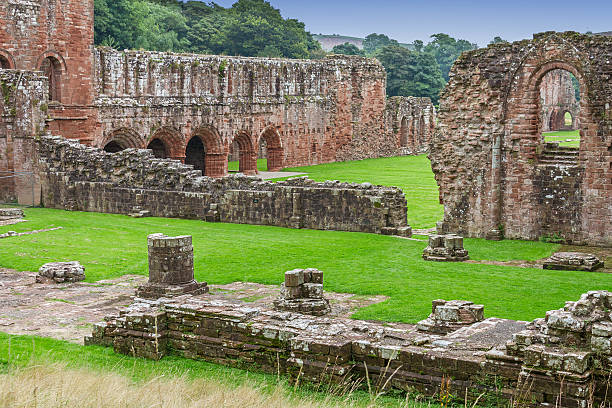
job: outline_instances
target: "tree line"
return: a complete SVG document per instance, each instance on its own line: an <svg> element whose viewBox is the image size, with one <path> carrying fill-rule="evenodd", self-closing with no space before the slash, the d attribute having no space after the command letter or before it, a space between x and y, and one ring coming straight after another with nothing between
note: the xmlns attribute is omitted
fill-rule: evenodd
<svg viewBox="0 0 612 408"><path fill-rule="evenodd" d="M138 49L175 52L189 52L207 54L308 59L322 58L326 55L321 46L305 28L305 24L295 19L283 19L280 10L273 8L267 0L238 0L228 9L211 2L168 0L94 0L95 12L95 43L119 49ZM418 40L407 47L383 34L373 34L366 36L362 50L348 43L334 47L331 53L373 57L378 59L387 70L387 95L392 96L411 96L430 97L434 104L438 103L439 93L446 84L452 64L462 52L477 48L476 44L441 33L432 35L428 45ZM497 36L494 41L503 41Z"/></svg>

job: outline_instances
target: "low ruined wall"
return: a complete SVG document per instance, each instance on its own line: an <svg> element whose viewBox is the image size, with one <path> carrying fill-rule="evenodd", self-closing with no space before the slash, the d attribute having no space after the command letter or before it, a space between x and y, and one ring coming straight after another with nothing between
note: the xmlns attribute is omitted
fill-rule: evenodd
<svg viewBox="0 0 612 408"><path fill-rule="evenodd" d="M86 344L112 346L118 353L156 359L170 354L243 368L252 368L275 374L288 374L295 380L326 384L339 382L350 388L352 384L363 387L394 388L409 392L456 397L462 404L466 397L488 406L505 406L511 399L516 404L539 406L586 407L589 402L596 406L612 398L606 394L609 369L605 356L610 355L610 344L602 354L602 346L609 337L609 326L596 325L599 354L567 344L568 348L553 345L548 349L538 343L538 335L523 322L491 318L443 335L420 332L413 326L404 326L331 317L318 317L272 310L263 306L255 306L187 296L173 300L163 299L157 302L136 302L117 317L110 317L94 327L92 337L85 339ZM572 322L552 318L567 312L550 313L549 324L558 333L569 333L564 327ZM579 317L571 321L580 323L584 318ZM573 327L571 334L577 334L580 330ZM506 342L510 351L506 353Z"/></svg>
<svg viewBox="0 0 612 408"><path fill-rule="evenodd" d="M0 201L11 201L18 200L23 204L31 204L32 198L33 183L37 184L31 175L32 169L34 150L33 138L42 132L45 125L46 110L47 80L38 73L25 71L5 70L0 69ZM39 191L39 187L34 186L34 191Z"/></svg>
<svg viewBox="0 0 612 408"><path fill-rule="evenodd" d="M38 145L40 160L40 173L43 180L43 204L47 207L98 212L126 214L143 210L154 216L199 219L236 223L271 225L296 228L323 229L394 234L409 234L406 218L406 200L401 190L379 186L330 182L318 183L303 178L275 183L263 181L253 177L237 176L216 179L202 176L200 172L177 161L153 158L151 151L130 149L114 154L107 153L99 149L83 146L77 142L56 137L43 137Z"/></svg>

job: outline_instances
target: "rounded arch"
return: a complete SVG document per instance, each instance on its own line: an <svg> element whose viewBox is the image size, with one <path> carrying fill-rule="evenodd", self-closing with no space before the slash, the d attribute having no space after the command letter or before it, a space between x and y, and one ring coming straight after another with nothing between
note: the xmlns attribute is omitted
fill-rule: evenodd
<svg viewBox="0 0 612 408"><path fill-rule="evenodd" d="M15 61L12 55L8 51L1 49L0 50L0 69L16 69Z"/></svg>
<svg viewBox="0 0 612 408"><path fill-rule="evenodd" d="M204 174L206 174L206 150L205 145L200 136L194 135L188 142L185 149L185 158L184 160L185 164L194 166L194 170L200 170Z"/></svg>
<svg viewBox="0 0 612 408"><path fill-rule="evenodd" d="M67 71L66 64L63 58L58 54L52 51L49 51L42 54L37 64L39 70L43 72L48 79L49 93L49 100L52 101L61 102L62 84L62 77Z"/></svg>
<svg viewBox="0 0 612 408"><path fill-rule="evenodd" d="M134 130L127 128L119 128L111 132L104 139L104 141L98 146L108 152L113 153L130 148L143 148L143 142L141 137Z"/></svg>
<svg viewBox="0 0 612 408"><path fill-rule="evenodd" d="M257 156L252 138L245 130L238 132L231 142L229 146L237 146L239 150L239 172L251 175L257 173Z"/></svg>
<svg viewBox="0 0 612 408"><path fill-rule="evenodd" d="M284 166L284 151L281 136L275 127L269 126L261 133L257 145L260 146L260 154L266 158L268 171L280 171ZM265 148L264 150L263 144L265 142Z"/></svg>
<svg viewBox="0 0 612 408"><path fill-rule="evenodd" d="M185 142L181 132L174 128L169 126L163 126L154 132L151 138L151 142L156 139L162 142L166 149L167 158L178 160L184 160L185 156Z"/></svg>
<svg viewBox="0 0 612 408"><path fill-rule="evenodd" d="M211 126L201 126L192 132L190 142L196 137L199 139L203 146L204 164L202 165L204 175L211 177L222 177L227 175L228 169L227 153L223 143L222 138L217 129ZM189 143L188 142L185 155L185 163L190 164L187 159Z"/></svg>
<svg viewBox="0 0 612 408"><path fill-rule="evenodd" d="M147 149L152 150L154 157L162 159L168 158L169 154L168 155L168 150L165 143L160 139L159 138L155 138L151 140L147 146Z"/></svg>

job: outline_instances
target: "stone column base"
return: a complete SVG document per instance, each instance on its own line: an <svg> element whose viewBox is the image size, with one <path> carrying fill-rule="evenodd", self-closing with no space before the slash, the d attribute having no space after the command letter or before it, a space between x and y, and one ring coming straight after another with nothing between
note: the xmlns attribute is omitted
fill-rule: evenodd
<svg viewBox="0 0 612 408"><path fill-rule="evenodd" d="M176 285L160 284L152 284L148 283L139 287L136 293L136 297L146 299L170 298L185 295L191 295L195 296L208 293L209 289L206 282L198 282L194 280L193 281L185 284Z"/></svg>

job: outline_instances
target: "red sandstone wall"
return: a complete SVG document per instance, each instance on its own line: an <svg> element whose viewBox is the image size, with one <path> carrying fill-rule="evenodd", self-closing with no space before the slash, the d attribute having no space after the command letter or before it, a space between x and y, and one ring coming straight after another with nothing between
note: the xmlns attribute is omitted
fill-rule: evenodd
<svg viewBox="0 0 612 408"><path fill-rule="evenodd" d="M200 136L207 151L207 174L213 176L225 175L227 168L225 163L233 142L237 140L242 150L247 150L245 170L253 172L260 141L264 138L280 158L281 167L308 165L350 159L362 146L352 141L376 137L377 143L368 144L368 157L388 156L389 145L395 146L394 137L385 127L385 71L378 62L364 58L335 56L321 61L279 60L140 52L120 52L102 48L96 50L96 105L99 110L99 124L93 140L80 139L102 148L113 139L125 147L145 147L154 139L161 139L171 157L184 160L186 144L194 136Z"/></svg>
<svg viewBox="0 0 612 408"><path fill-rule="evenodd" d="M47 57L55 58L61 71L58 81L60 107L55 102L49 103L49 114L53 120L49 125L50 129L61 134L85 134L91 132L95 126L95 112L90 109L93 98L92 80L93 66L93 21L94 17L93 0L66 1L62 0L3 0L0 4L0 55L11 62L12 68L32 71L41 70L43 60Z"/></svg>
<svg viewBox="0 0 612 408"><path fill-rule="evenodd" d="M532 40L492 46L463 54L453 67L451 80L442 95L439 128L434 137L430 156L440 189L440 198L445 207L445 218L441 228L473 236L486 237L493 229L497 235L502 230L508 238L536 239L555 229L567 241L599 245L612 245L612 118L612 84L608 79L612 72L607 56L612 52L612 38L569 33L541 33ZM579 156L571 171L563 171L563 164L551 165L544 162L541 124L539 83L547 72L560 68L568 70L576 76L584 90L581 101L581 142ZM550 200L551 188L553 193L580 197L580 202L572 204L565 200ZM560 174L564 177L563 183L551 179ZM559 205L558 210L546 206ZM554 171L545 171L549 165Z"/></svg>

